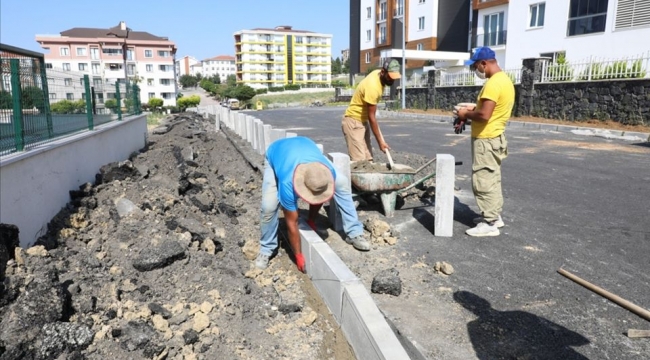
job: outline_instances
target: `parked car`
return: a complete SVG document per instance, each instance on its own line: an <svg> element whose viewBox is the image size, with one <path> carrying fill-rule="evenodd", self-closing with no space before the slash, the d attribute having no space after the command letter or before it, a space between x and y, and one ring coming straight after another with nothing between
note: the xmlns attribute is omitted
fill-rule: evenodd
<svg viewBox="0 0 650 360"><path fill-rule="evenodd" d="M239 110L240 104L239 106L239 101L236 99L229 99L228 102L228 107L232 110Z"/></svg>

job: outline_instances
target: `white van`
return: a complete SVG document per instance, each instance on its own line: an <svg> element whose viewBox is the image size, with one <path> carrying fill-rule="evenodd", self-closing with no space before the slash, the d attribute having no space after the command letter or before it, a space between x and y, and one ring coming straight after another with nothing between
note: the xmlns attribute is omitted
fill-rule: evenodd
<svg viewBox="0 0 650 360"><path fill-rule="evenodd" d="M232 110L238 110L239 108L239 101L236 99L229 99L228 102L228 107Z"/></svg>

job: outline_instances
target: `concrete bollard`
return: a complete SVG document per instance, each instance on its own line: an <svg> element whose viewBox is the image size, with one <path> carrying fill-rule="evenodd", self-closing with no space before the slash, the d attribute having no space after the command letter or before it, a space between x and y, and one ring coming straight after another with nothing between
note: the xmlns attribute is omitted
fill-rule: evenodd
<svg viewBox="0 0 650 360"><path fill-rule="evenodd" d="M291 132L287 132L286 134L286 138L289 138L298 136L298 134L296 133Z"/></svg>
<svg viewBox="0 0 650 360"><path fill-rule="evenodd" d="M246 126L246 132L245 137L246 141L250 144L252 144L252 141L254 133L254 118L251 116L245 116Z"/></svg>
<svg viewBox="0 0 650 360"><path fill-rule="evenodd" d="M436 168L435 202L434 225L434 236L449 237L453 236L454 202L455 172L455 157L449 154L437 154Z"/></svg>
<svg viewBox="0 0 650 360"><path fill-rule="evenodd" d="M260 119L256 124L256 130L257 128L256 137L256 148L255 148L260 155L264 154L265 150L264 141L264 124Z"/></svg>
<svg viewBox="0 0 650 360"><path fill-rule="evenodd" d="M261 120L258 119L251 116L253 120L253 128L252 137L249 141L253 150L258 150L259 145L258 140L259 142L259 128L260 124L262 124Z"/></svg>
<svg viewBox="0 0 650 360"><path fill-rule="evenodd" d="M333 153L329 153L328 156L335 169L337 176L345 176L347 180L346 185L348 190L351 191L350 168L350 157L344 153L335 152ZM329 219L332 224L335 231L343 231L343 223L339 210L333 198L330 202L328 215Z"/></svg>
<svg viewBox="0 0 650 360"><path fill-rule="evenodd" d="M270 125L265 125L267 124L263 125L263 137L264 143L263 141L264 147L264 152L261 154L265 154L268 148L272 141L271 139L272 135L272 126Z"/></svg>
<svg viewBox="0 0 650 360"><path fill-rule="evenodd" d="M272 143L277 140L286 138L286 131L282 129L272 129L271 132L271 143Z"/></svg>

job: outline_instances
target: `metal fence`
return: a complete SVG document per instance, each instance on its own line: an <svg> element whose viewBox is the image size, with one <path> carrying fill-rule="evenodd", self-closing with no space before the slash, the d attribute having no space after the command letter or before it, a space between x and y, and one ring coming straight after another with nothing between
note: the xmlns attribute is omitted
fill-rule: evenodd
<svg viewBox="0 0 650 360"><path fill-rule="evenodd" d="M478 78L473 71L464 68L463 71L451 73L444 72L440 72L436 78L436 82L435 86L439 87L452 86L479 86L484 84L486 80ZM516 68L512 69L506 69L502 70L512 80L514 84L519 84L521 81L521 68Z"/></svg>
<svg viewBox="0 0 650 360"><path fill-rule="evenodd" d="M127 94L125 83L106 82L102 81L91 84L89 76L85 74L63 70L46 69L43 55L22 49L0 44L0 156L29 149L67 135L86 130L93 130L94 126L117 120L121 120L123 116L142 113L139 97L139 89L137 85L131 86Z"/></svg>
<svg viewBox="0 0 650 360"><path fill-rule="evenodd" d="M355 89L352 89L340 88L338 96L353 96L355 91ZM385 87L383 92L382 96L390 96L390 87Z"/></svg>
<svg viewBox="0 0 650 360"><path fill-rule="evenodd" d="M614 59L605 59L592 57L575 63L568 62L562 56L554 61L547 61L543 64L540 83L583 81L588 81L645 78L650 77L650 52L639 56Z"/></svg>

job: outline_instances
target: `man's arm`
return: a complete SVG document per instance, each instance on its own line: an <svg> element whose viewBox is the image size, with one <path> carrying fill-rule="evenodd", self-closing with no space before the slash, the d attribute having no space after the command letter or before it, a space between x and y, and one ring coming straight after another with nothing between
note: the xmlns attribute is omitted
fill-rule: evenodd
<svg viewBox="0 0 650 360"><path fill-rule="evenodd" d="M368 108L368 119L371 129L377 140L379 147L382 152L385 152L386 149L391 149L385 141L380 131L378 123L376 119L376 115L377 105L367 104Z"/></svg>
<svg viewBox="0 0 650 360"><path fill-rule="evenodd" d="M300 271L304 272L304 266L305 264L304 257L301 251L301 244L299 232L298 223L299 216L298 211L291 211L283 209L283 211L287 227L289 242L295 257L297 266Z"/></svg>
<svg viewBox="0 0 650 360"><path fill-rule="evenodd" d="M466 108L460 108L458 111L458 117L462 120L471 119L472 121L485 122L489 121L496 106L496 102L486 99L482 99L482 105L480 110L471 110L471 111Z"/></svg>

